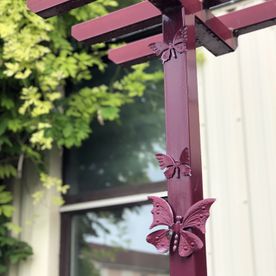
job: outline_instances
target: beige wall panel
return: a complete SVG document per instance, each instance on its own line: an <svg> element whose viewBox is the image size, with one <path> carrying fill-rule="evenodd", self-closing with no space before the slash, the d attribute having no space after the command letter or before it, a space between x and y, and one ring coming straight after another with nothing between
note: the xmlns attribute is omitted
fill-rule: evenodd
<svg viewBox="0 0 276 276"><path fill-rule="evenodd" d="M33 167L27 164L24 169L24 175L22 181L25 185L21 185L22 189L20 189L20 182L16 188L19 188L15 200L20 203L20 207L17 211L16 218L17 219L16 223L22 226L23 230L20 236L23 240L27 242L32 246L34 253L26 262L22 262L18 267L13 267L10 272L9 276L58 276L59 270L59 249L60 243L59 239L60 233L60 222L59 207L53 204L52 200L56 194L50 190L47 192L42 202L36 205L33 204L32 193L42 188L41 187L38 179L35 175ZM53 151L49 157L49 174L52 176L56 176L61 177L61 154L57 151Z"/></svg>
<svg viewBox="0 0 276 276"><path fill-rule="evenodd" d="M206 52L206 60L203 66L199 66L199 88L201 119L201 135L202 145L205 194L218 199L213 209L213 215L209 226L208 249L209 275L237 276L244 275L255 276L276 275L275 264L276 256L275 247L275 237L276 209L273 202L276 195L276 161L276 66L276 29L275 27L244 36L239 39L239 48L235 53L216 58Z"/></svg>

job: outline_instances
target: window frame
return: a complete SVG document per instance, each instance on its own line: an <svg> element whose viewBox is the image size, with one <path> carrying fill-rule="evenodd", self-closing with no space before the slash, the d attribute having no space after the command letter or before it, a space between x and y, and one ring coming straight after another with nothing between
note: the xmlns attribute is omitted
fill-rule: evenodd
<svg viewBox="0 0 276 276"><path fill-rule="evenodd" d="M167 189L164 190L164 182L160 182L159 187L155 187L151 192L149 188L147 193L146 189L141 192L136 194L132 193L122 196L103 198L100 199L81 202L77 202L70 204L66 204L60 208L61 221L60 236L60 259L59 276L71 276L71 268L72 232L72 220L74 215L103 208L109 208L113 206L120 207L124 207L129 205L140 204L148 203L148 196L167 197ZM154 186L155 183L150 183L147 187Z"/></svg>

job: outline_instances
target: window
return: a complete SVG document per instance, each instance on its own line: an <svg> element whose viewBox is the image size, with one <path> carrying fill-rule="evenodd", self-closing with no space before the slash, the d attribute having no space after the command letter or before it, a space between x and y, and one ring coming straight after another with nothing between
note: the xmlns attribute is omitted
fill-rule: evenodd
<svg viewBox="0 0 276 276"><path fill-rule="evenodd" d="M164 149L165 140L163 98L163 92L162 83L156 83L146 91L144 96L136 99L134 103L126 106L122 109L120 121L116 122L107 122L102 127L97 121L92 125L93 133L90 138L86 141L81 148L65 151L64 166L64 174L65 182L71 185L70 196L93 194L100 191L102 192L108 190L114 192L115 189L128 187L139 186L164 180L164 176L158 168L154 157L154 153Z"/></svg>
<svg viewBox="0 0 276 276"><path fill-rule="evenodd" d="M164 151L165 144L164 115L163 82L151 84L146 91L143 97L135 99L135 102L126 106L122 109L120 121L114 122L108 122L103 126L96 122L92 124L93 132L90 138L84 143L82 147L64 152L64 181L72 187L65 199L66 203L61 209L62 215L61 268L60 276L118 276L122 275L137 276L164 276L169 274L169 256L158 254L154 247L146 242L146 235L150 232L149 228L152 219L151 210L152 206L147 201L147 195L154 194L161 196L166 196L165 178L155 159L154 154L159 151ZM114 75L115 66L110 66L109 75ZM156 70L157 63L152 63L152 70ZM97 78L99 82L105 82L102 80Z"/></svg>
<svg viewBox="0 0 276 276"><path fill-rule="evenodd" d="M169 272L167 256L159 256L153 246L145 242L145 238L149 231L147 226L151 224L151 205L133 205L131 206L122 206L115 208L101 209L74 216L72 224L72 241L73 245L71 249L71 276L121 275L141 275L145 276L154 275L168 275Z"/></svg>

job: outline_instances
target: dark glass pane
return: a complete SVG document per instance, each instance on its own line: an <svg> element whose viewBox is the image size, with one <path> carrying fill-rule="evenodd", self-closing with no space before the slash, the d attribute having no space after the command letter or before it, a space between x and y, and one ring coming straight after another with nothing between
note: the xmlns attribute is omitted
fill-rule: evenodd
<svg viewBox="0 0 276 276"><path fill-rule="evenodd" d="M152 205L141 205L143 206L125 207L121 207L97 211L74 216L72 225L71 260L71 276L122 276L126 275L131 276L162 276L169 275L169 256L157 254L156 248L146 242L145 238L149 232L148 228L151 223L152 217L150 212Z"/></svg>
<svg viewBox="0 0 276 276"><path fill-rule="evenodd" d="M82 147L65 152L64 169L65 182L71 185L70 195L83 194L90 191L101 190L126 186L142 184L164 180L163 172L158 168L154 155L157 151L163 151L165 134L164 125L164 115L163 82L156 82L147 88L143 97L135 99L135 103L126 105L122 110L120 120L116 122L106 122L104 126L99 125L98 121L92 124L93 132L90 138L84 143ZM158 70L161 68L158 67L151 70Z"/></svg>

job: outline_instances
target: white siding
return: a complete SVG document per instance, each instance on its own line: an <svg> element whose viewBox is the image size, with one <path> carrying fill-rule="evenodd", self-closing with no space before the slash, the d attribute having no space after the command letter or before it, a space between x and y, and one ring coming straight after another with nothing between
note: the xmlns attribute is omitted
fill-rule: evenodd
<svg viewBox="0 0 276 276"><path fill-rule="evenodd" d="M34 255L25 262L21 262L19 266L12 266L9 273L9 276L59 276L59 258L60 236L60 220L59 207L53 204L53 197L58 195L54 190L45 191L44 199L39 204L35 205L33 203L32 193L36 192L41 187L37 176L33 167L25 162L23 179L15 185L15 205L17 206L16 213L14 217L14 222L23 227L23 231L20 234L20 238L28 243L33 247ZM61 153L57 150L53 150L49 155L49 176L61 177Z"/></svg>
<svg viewBox="0 0 276 276"><path fill-rule="evenodd" d="M235 53L216 58L204 50L206 62L198 68L199 76L199 89L201 120L201 129L205 196L216 197L217 201L213 208L208 233L208 259L210 276L253 276L276 275L276 160L276 28L272 27L239 38L239 48Z"/></svg>

